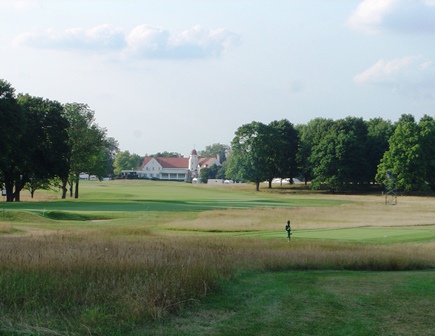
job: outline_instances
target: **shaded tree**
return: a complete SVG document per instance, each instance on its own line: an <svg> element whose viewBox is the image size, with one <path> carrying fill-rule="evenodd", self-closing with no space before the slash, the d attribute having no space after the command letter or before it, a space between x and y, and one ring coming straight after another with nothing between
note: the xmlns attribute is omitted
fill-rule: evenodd
<svg viewBox="0 0 435 336"><path fill-rule="evenodd" d="M214 144L208 146L203 150L198 153L200 157L218 157L219 155L219 162L222 164L226 159L230 149L228 145L226 145L218 143L214 143Z"/></svg>
<svg viewBox="0 0 435 336"><path fill-rule="evenodd" d="M16 186L15 197L19 201L19 191L27 184L31 185L31 195L38 188L46 188L49 181L55 178L60 178L68 176L68 156L69 152L67 131L69 124L63 113L63 107L59 102L39 97L30 96L29 94L19 94L17 101L25 115L26 122L25 133L21 139L21 146L27 150L22 152L20 159L20 185Z"/></svg>
<svg viewBox="0 0 435 336"><path fill-rule="evenodd" d="M72 196L73 188L75 184L74 197L78 199L79 193L79 179L80 173L85 172L101 176L101 157L106 145L106 130L99 127L95 121L95 113L86 104L76 103L69 103L64 106L65 114L70 124L68 131L68 138L70 150L70 154L68 159L69 167L69 174L68 179L63 179L62 184L62 198L66 198L67 184L70 184L70 196Z"/></svg>
<svg viewBox="0 0 435 336"><path fill-rule="evenodd" d="M394 130L392 123L381 118L372 118L367 123L367 133L366 154L368 169L368 174L371 179L371 182L375 183L378 166L384 154L388 150L389 144L388 142Z"/></svg>
<svg viewBox="0 0 435 336"><path fill-rule="evenodd" d="M125 151L121 151L116 154L114 162L114 172L116 175L120 175L123 169L124 170L128 170L135 169L141 165L143 161L143 157L142 157L137 154L132 154L127 150Z"/></svg>
<svg viewBox="0 0 435 336"><path fill-rule="evenodd" d="M10 83L0 78L0 179L6 190L6 199L9 203L14 200L14 185L21 185L19 161L16 156L21 155L21 138L25 133L25 117L23 112L17 102L15 90Z"/></svg>
<svg viewBox="0 0 435 336"><path fill-rule="evenodd" d="M297 159L298 169L304 180L306 185L313 177L313 160L311 157L313 150L313 146L319 144L322 138L329 130L332 126L334 122L332 119L319 118L315 118L306 125L297 125L295 128L298 133L299 142L299 146L297 155Z"/></svg>
<svg viewBox="0 0 435 336"><path fill-rule="evenodd" d="M367 169L366 152L365 147L367 139L367 127L364 121L360 118L349 117L334 122L318 143L312 147L312 152L310 159L313 169L313 173L315 177L312 182L312 188L326 188L332 191L338 191L348 187L349 189L351 182L354 189L358 184L367 182L369 179Z"/></svg>
<svg viewBox="0 0 435 336"><path fill-rule="evenodd" d="M115 176L114 167L114 163L116 156L119 151L119 144L117 140L115 138L111 137L105 137L104 142L103 151L102 156L103 154L103 161L102 163L104 171L103 176L112 178Z"/></svg>
<svg viewBox="0 0 435 336"><path fill-rule="evenodd" d="M432 116L424 115L420 120L418 124L420 133L420 143L422 151L423 158L423 162L425 173L424 178L427 183L432 190L435 190L435 120Z"/></svg>
<svg viewBox="0 0 435 336"><path fill-rule="evenodd" d="M227 175L231 178L237 180L245 180L255 183L257 192L259 189L259 184L270 176L270 170L273 169L274 158L270 155L271 151L277 144L277 138L273 132L273 128L267 125L254 121L249 124L245 124L238 128L231 143L231 154L227 169Z"/></svg>
<svg viewBox="0 0 435 336"><path fill-rule="evenodd" d="M201 168L200 173L200 178L201 182L206 183L207 183L209 179L216 179L220 167L214 164L209 167L205 168Z"/></svg>
<svg viewBox="0 0 435 336"><path fill-rule="evenodd" d="M395 176L397 188L404 191L410 191L425 190L427 186L425 179L426 176L424 154L421 142L419 128L413 117L409 115L403 115L396 124L395 130L389 141L389 149L385 152L379 165L376 177L377 182L386 185L388 181L387 172Z"/></svg>
<svg viewBox="0 0 435 336"><path fill-rule="evenodd" d="M269 187L270 189L273 178L279 177L284 178L289 177L291 184L298 171L297 162L297 156L299 145L299 139L298 134L292 123L285 119L282 120L272 122L268 125L274 129L274 137L276 137L276 146L271 149L271 155L273 152L274 158L274 165L275 169L271 172L271 175L268 180L269 182Z"/></svg>

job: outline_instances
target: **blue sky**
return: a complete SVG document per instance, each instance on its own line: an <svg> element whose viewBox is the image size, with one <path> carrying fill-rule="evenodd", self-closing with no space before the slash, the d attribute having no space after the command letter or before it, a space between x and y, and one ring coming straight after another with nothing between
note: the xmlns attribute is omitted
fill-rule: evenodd
<svg viewBox="0 0 435 336"><path fill-rule="evenodd" d="M285 118L295 124L304 124L317 117L339 119L350 115L368 119L378 117L395 121L404 113L411 113L418 119L425 114L435 115L435 0L178 0L91 0L0 0L0 77L12 83L18 93L27 93L65 103L74 102L86 103L94 110L98 124L108 129L108 135L118 139L121 149L142 155L171 150L187 156L192 148L200 150L213 143L230 144L237 127L255 120L267 123Z"/></svg>

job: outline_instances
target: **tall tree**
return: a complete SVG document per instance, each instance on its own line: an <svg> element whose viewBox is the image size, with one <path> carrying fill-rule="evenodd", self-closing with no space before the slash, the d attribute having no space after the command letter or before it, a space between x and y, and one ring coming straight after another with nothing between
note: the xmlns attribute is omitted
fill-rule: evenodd
<svg viewBox="0 0 435 336"><path fill-rule="evenodd" d="M103 176L112 178L115 176L114 169L114 162L117 154L120 150L119 149L119 144L117 140L115 138L111 137L105 137L104 142L105 142L103 152L103 165L104 169Z"/></svg>
<svg viewBox="0 0 435 336"><path fill-rule="evenodd" d="M306 125L297 125L296 128L300 140L298 153L297 156L297 160L300 173L303 177L306 185L313 177L313 161L311 157L313 152L313 146L317 145L321 140L323 136L325 136L334 123L332 119L319 118L315 118Z"/></svg>
<svg viewBox="0 0 435 336"><path fill-rule="evenodd" d="M227 170L227 175L231 178L237 180L246 180L255 183L257 192L259 189L259 184L270 176L270 170L273 165L274 158L270 155L271 151L277 144L277 137L275 136L271 127L262 123L253 121L249 124L242 125L236 132L231 144L232 148Z"/></svg>
<svg viewBox="0 0 435 336"><path fill-rule="evenodd" d="M421 144L420 133L419 128L413 116L407 115L403 115L396 124L395 130L389 141L389 149L384 154L380 164L379 163L376 179L381 184L388 185L388 176L395 176L397 188L406 192L411 191L424 190L428 187L425 180L426 174L426 169L424 161L424 153Z"/></svg>
<svg viewBox="0 0 435 336"><path fill-rule="evenodd" d="M420 120L418 124L420 133L420 143L422 151L423 158L423 162L425 173L424 177L429 186L433 190L435 190L435 120L432 116L424 115Z"/></svg>
<svg viewBox="0 0 435 336"><path fill-rule="evenodd" d="M299 147L299 140L298 133L291 122L285 119L278 121L274 121L269 124L277 133L276 135L278 144L278 146L274 148L275 162L276 171L274 177L289 178L291 183L293 182L293 177L295 177L298 171L297 162L297 155ZM269 189L271 186L272 179L269 179Z"/></svg>
<svg viewBox="0 0 435 336"><path fill-rule="evenodd" d="M14 194L13 190L15 184L20 182L20 173L16 156L21 154L20 145L21 138L25 132L25 117L23 112L17 102L15 90L10 83L0 78L0 178L3 183L7 193L6 199L9 203L14 200Z"/></svg>
<svg viewBox="0 0 435 336"><path fill-rule="evenodd" d="M26 183L32 184L32 194L36 187L45 187L51 179L66 177L68 173L68 158L69 152L67 131L69 124L63 113L63 107L59 102L32 96L25 94L20 94L17 100L25 114L26 120L26 129L25 133L21 139L21 144L22 148L26 148L21 157L21 173L20 185L16 185L15 196L16 200L19 200L19 193Z"/></svg>
<svg viewBox="0 0 435 336"><path fill-rule="evenodd" d="M368 170L368 174L374 184L377 171L377 168L384 154L388 149L389 145L388 141L393 133L394 129L391 121L387 121L381 118L372 118L367 123L367 142L366 146Z"/></svg>
<svg viewBox="0 0 435 336"><path fill-rule="evenodd" d="M64 106L65 114L70 124L68 131L69 144L70 148L70 155L68 159L69 165L69 180L63 179L62 186L63 191L62 198L66 198L67 186L68 182L70 186L70 195L72 196L73 188L75 184L74 193L74 197L79 198L79 175L83 172L100 174L100 160L105 147L106 130L99 127L95 120L95 115L94 111L90 109L88 105L79 103L69 103Z"/></svg>
<svg viewBox="0 0 435 336"><path fill-rule="evenodd" d="M368 182L368 178L365 146L367 141L367 126L361 118L355 118L349 117L344 119L338 120L331 126L321 139L319 143L313 146L312 152L310 159L313 166L313 172L315 177L312 183L312 187L317 188L326 188L332 191L338 191L344 188L348 188L352 185L354 189L358 184Z"/></svg>

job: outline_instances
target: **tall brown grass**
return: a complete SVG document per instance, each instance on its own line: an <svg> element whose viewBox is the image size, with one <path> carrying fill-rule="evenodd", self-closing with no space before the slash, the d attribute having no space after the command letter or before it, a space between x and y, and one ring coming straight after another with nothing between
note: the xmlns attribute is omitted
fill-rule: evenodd
<svg viewBox="0 0 435 336"><path fill-rule="evenodd" d="M184 237L150 235L144 239L115 239L73 235L66 236L60 234L46 236L0 237L0 310L3 317L0 322L3 327L17 325L16 330L29 330L30 326L41 327L41 320L45 321L42 327L58 331L58 320L72 334L83 334L87 330L93 330L93 334L108 334L102 326L117 324L120 333L140 321L149 320L158 320L171 313L176 313L185 306L217 290L221 282L245 270L318 270L322 269L353 270L402 270L435 268L435 244L406 244L391 246L375 246L328 242L305 242L296 240L289 243L285 240L262 241L257 239Z"/></svg>
<svg viewBox="0 0 435 336"><path fill-rule="evenodd" d="M175 238L170 241L151 239L136 241L129 240L123 241L74 236L51 235L47 236L0 238L0 308L3 326L11 320L26 320L28 324L38 325L41 318L48 320L77 320L76 324L94 330L97 325L106 324L101 320L110 318L116 321L120 321L119 326L124 328L139 321L149 319L158 320L168 313L176 313L185 305L216 290L221 280L231 276L234 263L230 250L217 242L209 241L206 246L190 241Z"/></svg>
<svg viewBox="0 0 435 336"><path fill-rule="evenodd" d="M161 227L189 230L198 230L245 231L283 230L286 221L290 218L293 229L351 228L358 227L384 227L430 225L435 225L435 218L434 209L435 203L434 198L424 197L399 197L397 206L386 206L382 196L327 195L327 199L353 201L336 206L324 207L312 207L308 206L298 207L263 208L243 209L229 209L208 211L200 213L196 219L177 219L161 225ZM324 195L313 195L298 196L298 198L315 199L326 199Z"/></svg>

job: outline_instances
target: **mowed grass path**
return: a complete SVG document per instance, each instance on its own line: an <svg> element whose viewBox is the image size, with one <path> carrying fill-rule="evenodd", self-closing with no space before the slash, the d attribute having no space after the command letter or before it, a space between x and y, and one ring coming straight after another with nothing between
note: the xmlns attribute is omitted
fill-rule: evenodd
<svg viewBox="0 0 435 336"><path fill-rule="evenodd" d="M268 335L280 336L291 335L392 336L399 335L435 335L433 306L435 295L435 271L402 272L300 271L289 272L247 273L234 282L224 286L221 294L210 297L190 311L166 324L154 326L151 332L141 329L134 335L166 335L173 336L204 335L217 336Z"/></svg>

